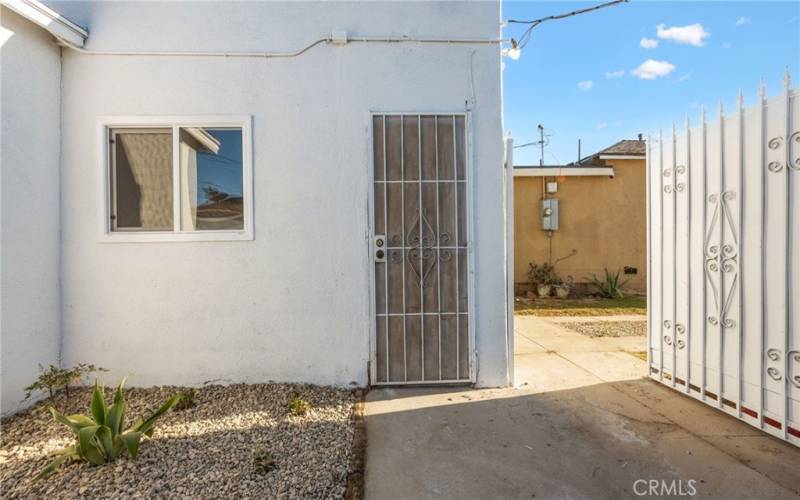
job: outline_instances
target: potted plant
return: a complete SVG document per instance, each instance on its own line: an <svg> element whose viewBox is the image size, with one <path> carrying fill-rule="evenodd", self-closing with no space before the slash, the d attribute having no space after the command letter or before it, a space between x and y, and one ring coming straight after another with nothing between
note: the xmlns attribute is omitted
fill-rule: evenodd
<svg viewBox="0 0 800 500"><path fill-rule="evenodd" d="M548 283L541 283L537 284L537 292L540 298L541 297L548 297L550 294L552 289L552 285Z"/></svg>
<svg viewBox="0 0 800 500"><path fill-rule="evenodd" d="M552 285L558 281L558 277L553 266L548 263L537 264L535 263L529 263L529 268L528 275L529 281L535 288L539 297L545 297L549 296L552 290Z"/></svg>
<svg viewBox="0 0 800 500"><path fill-rule="evenodd" d="M562 280L559 279L559 283L555 285L554 289L557 297L563 299L567 298L570 292L574 285L574 280L572 276L567 276L566 279Z"/></svg>

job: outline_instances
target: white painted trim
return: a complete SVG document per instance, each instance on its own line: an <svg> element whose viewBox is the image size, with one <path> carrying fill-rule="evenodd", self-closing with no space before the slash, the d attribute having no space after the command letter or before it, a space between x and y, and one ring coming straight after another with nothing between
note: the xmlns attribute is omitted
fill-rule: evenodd
<svg viewBox="0 0 800 500"><path fill-rule="evenodd" d="M506 330L507 348L507 384L513 387L515 383L515 359L514 308L515 301L514 286L514 205L513 156L513 139L509 136L505 141L505 165L506 213L506 274L507 285L506 296L507 318Z"/></svg>
<svg viewBox="0 0 800 500"><path fill-rule="evenodd" d="M100 185L98 191L102 196L99 201L99 242L125 243L175 242L230 241L250 241L254 239L253 160L252 117L248 115L195 115L193 116L102 116L97 118L97 136L100 141L98 163ZM175 228L173 232L163 231L123 231L111 232L110 219L109 203L111 190L109 172L110 154L108 136L108 130L114 128L137 128L170 127L173 131L173 141L177 140L176 130L182 127L200 127L212 128L233 127L242 128L243 196L244 226L242 230L181 231L179 216L175 220ZM174 197L179 196L178 179L174 176ZM178 152L173 143L173 166L177 169L176 165Z"/></svg>
<svg viewBox="0 0 800 500"><path fill-rule="evenodd" d="M527 177L525 176L538 177L577 176L614 176L614 169L610 167L519 167L514 167L513 176L516 177Z"/></svg>
<svg viewBox="0 0 800 500"><path fill-rule="evenodd" d="M617 155L609 154L611 155L601 154L598 159L607 160L616 160L614 159L632 160L636 159L645 160L647 155Z"/></svg>
<svg viewBox="0 0 800 500"><path fill-rule="evenodd" d="M477 197L473 196L476 185L474 178L475 152L473 144L472 119L472 112L467 110L464 114L466 141L465 159L468 163L465 167L465 178L466 184L465 189L466 205L467 245L468 309L468 338L470 343L469 350L470 358L468 370L471 383L476 385L479 370L478 361L475 316L475 256L474 201ZM458 179L457 165L454 172L454 179ZM454 193L457 199L457 184ZM456 142L454 128L454 145ZM455 321L460 322L460 316ZM460 366L457 371L460 375Z"/></svg>
<svg viewBox="0 0 800 500"><path fill-rule="evenodd" d="M0 0L0 4L7 7L21 16L46 30L58 39L63 40L79 47L83 47L86 39L89 35L88 31L64 17L40 2L36 0Z"/></svg>
<svg viewBox="0 0 800 500"><path fill-rule="evenodd" d="M369 356L369 366L367 388L377 383L377 301L377 292L375 288L375 260L374 256L375 220L375 199L374 195L375 187L375 178L374 174L375 166L373 114L368 112L366 116L366 136L368 148L366 165L368 169L367 181L368 183L366 187L368 195L367 212L367 261L368 272L369 314L368 324L369 336L368 342ZM388 314L388 302L384 311Z"/></svg>

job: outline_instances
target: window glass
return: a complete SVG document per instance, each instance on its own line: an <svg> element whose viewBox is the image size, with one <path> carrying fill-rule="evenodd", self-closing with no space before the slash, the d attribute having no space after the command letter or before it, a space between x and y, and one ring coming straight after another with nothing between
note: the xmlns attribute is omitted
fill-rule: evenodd
<svg viewBox="0 0 800 500"><path fill-rule="evenodd" d="M111 226L113 231L137 230L160 231L173 229L173 194L172 139L171 129L161 129L135 130L111 130L112 190Z"/></svg>
<svg viewBox="0 0 800 500"><path fill-rule="evenodd" d="M211 128L187 127L180 130L181 229L185 231L206 230L241 230L244 226L243 193L243 173L242 132L241 128Z"/></svg>

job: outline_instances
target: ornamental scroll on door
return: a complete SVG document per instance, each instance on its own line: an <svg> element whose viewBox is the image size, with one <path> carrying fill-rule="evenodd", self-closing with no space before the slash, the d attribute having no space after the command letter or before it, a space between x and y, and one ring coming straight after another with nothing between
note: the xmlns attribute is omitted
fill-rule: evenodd
<svg viewBox="0 0 800 500"><path fill-rule="evenodd" d="M375 269L375 362L373 384L396 384L470 382L470 352L468 284L468 212L465 115L386 114L373 116L374 220L373 258Z"/></svg>

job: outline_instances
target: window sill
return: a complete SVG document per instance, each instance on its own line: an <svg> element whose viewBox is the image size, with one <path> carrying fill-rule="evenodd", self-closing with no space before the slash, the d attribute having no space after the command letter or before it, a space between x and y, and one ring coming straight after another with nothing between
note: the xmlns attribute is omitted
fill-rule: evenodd
<svg viewBox="0 0 800 500"><path fill-rule="evenodd" d="M102 243L146 243L169 242L202 242L225 241L250 241L254 240L253 233L249 231L237 231L179 232L109 232L102 235L99 241Z"/></svg>

